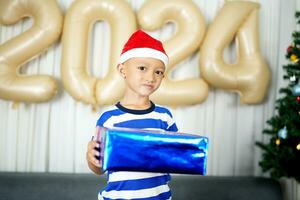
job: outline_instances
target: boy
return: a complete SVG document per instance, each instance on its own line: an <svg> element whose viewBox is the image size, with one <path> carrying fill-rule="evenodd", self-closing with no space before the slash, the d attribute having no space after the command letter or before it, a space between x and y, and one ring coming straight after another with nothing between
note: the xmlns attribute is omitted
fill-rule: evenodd
<svg viewBox="0 0 300 200"><path fill-rule="evenodd" d="M159 87L164 76L165 69L168 63L168 57L160 41L153 38L141 30L137 30L129 39L122 50L118 70L125 81L126 85L124 96L117 104L102 114L97 122L97 126L109 128L118 127L135 128L149 130L155 130L178 131L177 127L169 110L163 107L155 105L148 97ZM164 200L171 199L171 193L168 184L170 178L169 174L141 172L116 171L108 171L108 185L98 194L98 199L139 199ZM101 155L95 149L100 147L94 140L88 143L87 160L89 168L96 174L102 174L101 168L101 164L95 157Z"/></svg>

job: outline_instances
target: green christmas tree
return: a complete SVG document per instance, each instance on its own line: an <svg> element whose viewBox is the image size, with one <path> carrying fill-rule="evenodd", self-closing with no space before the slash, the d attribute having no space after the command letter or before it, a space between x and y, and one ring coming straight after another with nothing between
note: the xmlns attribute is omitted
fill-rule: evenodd
<svg viewBox="0 0 300 200"><path fill-rule="evenodd" d="M269 143L265 144L261 142L256 143L263 151L262 159L259 163L264 173L265 172L269 171L272 178L279 179L277 178L284 177L294 178L300 183L300 80L300 31L296 31L292 34L293 40L291 45L287 48L286 57L289 61L288 64L283 66L285 73L283 78L289 80L288 86L279 90L282 95L282 97L276 100L275 115L267 121L268 127L262 133L270 135ZM300 25L300 12L296 12L297 25Z"/></svg>

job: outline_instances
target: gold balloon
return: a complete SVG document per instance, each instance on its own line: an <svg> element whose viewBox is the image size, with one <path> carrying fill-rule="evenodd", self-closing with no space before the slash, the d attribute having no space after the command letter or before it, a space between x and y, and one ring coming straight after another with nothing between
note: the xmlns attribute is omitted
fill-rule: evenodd
<svg viewBox="0 0 300 200"><path fill-rule="evenodd" d="M168 75L177 64L182 61L198 49L204 37L206 27L204 18L197 6L192 1L180 0L167 0L163 1L159 0L153 0L147 1L145 3L138 12L138 20L141 27L146 30L151 31L161 28L168 22L174 22L176 26L176 31L173 37L164 43L164 46L169 57L170 61L166 71L166 75L160 87L151 97L151 99L160 104L177 106L182 105L195 104L204 101L208 95L208 86L206 82L200 78L196 78L177 81L168 79Z"/></svg>
<svg viewBox="0 0 300 200"><path fill-rule="evenodd" d="M204 40L206 28L205 20L197 6L190 0L151 0L144 3L137 15L139 24L144 30L153 31L161 28L170 21L176 25L176 31L169 40L163 43L170 59L170 63L166 70L166 77L163 81L161 86L150 98L159 104L176 106L200 103L207 98L209 88L206 81L215 87L238 92L241 96L241 102L250 104L259 103L263 100L267 89L270 77L270 72L259 50L258 31L258 14L259 4L250 2L226 2L207 32ZM129 37L137 28L135 15L128 3L121 0L78 0L73 2L66 15L64 24L62 57L61 66L61 77L65 88L76 100L95 105L106 105L113 104L121 98L124 91L124 83L116 68L122 47ZM56 94L56 84L53 77L44 75L28 75L20 74L20 67L49 46L59 38L62 28L63 16L55 0L42 1L28 0L0 0L0 24L14 24L24 17L31 16L34 21L33 26L28 30L0 46L0 98L17 102L42 102L50 99ZM103 79L98 79L88 73L88 38L95 21L106 20L110 26L111 40L110 59L107 73ZM183 80L170 80L169 75L176 65L195 52L201 45L204 38L200 58L200 75L205 79L195 78ZM223 58L223 50L236 38L237 52L237 62L233 64L226 64Z"/></svg>
<svg viewBox="0 0 300 200"><path fill-rule="evenodd" d="M135 15L128 3L121 0L116 0L112 1L108 0L79 0L73 2L66 15L65 20L62 43L63 43L62 59L61 74L64 87L76 100L95 105L106 105L115 103L119 99L120 99L124 91L124 84L122 79L117 70L117 66L122 47L129 37L136 29ZM95 22L102 20L106 20L110 26L111 39L110 58L109 69L107 75L102 79L98 79L88 74L88 66L87 62L88 48L88 42L89 31L91 27Z"/></svg>
<svg viewBox="0 0 300 200"><path fill-rule="evenodd" d="M0 98L17 102L42 102L47 101L53 97L56 93L56 83L53 77L46 75L28 75L20 74L20 69L21 65L27 62L32 58L50 46L55 41L59 38L62 29L63 19L62 13L55 0L42 1L30 0L0 0L0 23L7 25L14 24L25 17L32 17L34 23L30 29L9 40L0 46Z"/></svg>
<svg viewBox="0 0 300 200"><path fill-rule="evenodd" d="M260 52L258 32L258 14L259 4L250 2L226 2L223 8L221 9L213 23L210 27L207 33L200 52L201 56L200 65L200 70L201 74L205 80L215 87L239 92L242 103L253 104L259 103L263 100L268 87L270 76L269 69ZM224 62L223 55L224 48L229 45L234 38L236 38L237 48L237 62L234 64L228 64Z"/></svg>

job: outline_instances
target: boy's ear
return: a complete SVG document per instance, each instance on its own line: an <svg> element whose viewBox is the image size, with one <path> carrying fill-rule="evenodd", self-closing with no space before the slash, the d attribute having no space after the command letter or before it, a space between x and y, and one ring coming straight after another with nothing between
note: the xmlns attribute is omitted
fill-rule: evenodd
<svg viewBox="0 0 300 200"><path fill-rule="evenodd" d="M121 76L125 79L126 77L124 66L121 62L120 64L117 65L117 69Z"/></svg>

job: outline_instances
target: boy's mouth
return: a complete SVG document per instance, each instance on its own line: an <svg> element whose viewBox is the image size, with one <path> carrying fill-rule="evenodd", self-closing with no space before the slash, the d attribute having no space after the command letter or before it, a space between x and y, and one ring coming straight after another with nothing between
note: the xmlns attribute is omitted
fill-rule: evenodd
<svg viewBox="0 0 300 200"><path fill-rule="evenodd" d="M143 86L149 89L153 89L155 87L151 84L143 84Z"/></svg>

